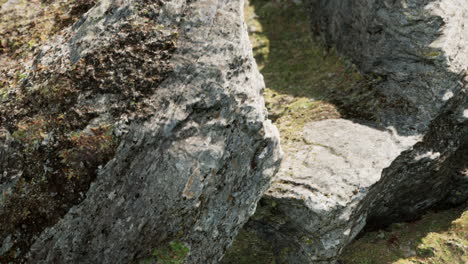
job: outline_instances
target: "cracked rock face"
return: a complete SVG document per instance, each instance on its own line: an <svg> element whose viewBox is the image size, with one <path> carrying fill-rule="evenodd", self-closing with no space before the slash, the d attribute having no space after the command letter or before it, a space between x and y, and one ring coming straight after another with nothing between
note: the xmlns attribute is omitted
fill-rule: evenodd
<svg viewBox="0 0 468 264"><path fill-rule="evenodd" d="M190 250L183 256L187 263L216 263L237 232L254 211L260 197L268 187L279 166L280 154L277 129L267 120L262 96L263 80L254 61L243 18L243 1L211 0L190 1L102 0L79 21L43 48L23 84L8 93L22 96L8 97L0 109L0 169L2 176L0 183L0 243L0 263L133 263L151 255L153 250L178 245ZM35 101L27 101L28 96L35 96Z"/></svg>
<svg viewBox="0 0 468 264"><path fill-rule="evenodd" d="M468 57L468 29L465 24L468 19L468 8L465 0L400 0L402 1L372 0L343 1L337 0L309 0L313 28L320 34L329 45L334 46L343 54L351 58L363 72L376 76L380 81L375 87L379 102L378 116L384 126L395 126L401 134L413 134L425 131L430 123L438 114L442 106L461 89L460 78L466 73Z"/></svg>
<svg viewBox="0 0 468 264"><path fill-rule="evenodd" d="M466 175L468 164L468 119L465 114L468 107L468 90L464 89L456 95L445 105L437 118L431 122L429 129L424 138L410 149L404 152L383 172L381 180L372 189L370 195L370 217L368 221L372 223L387 224L397 221L411 220L420 215L427 209L437 205L455 205L464 203L468 197L468 179Z"/></svg>

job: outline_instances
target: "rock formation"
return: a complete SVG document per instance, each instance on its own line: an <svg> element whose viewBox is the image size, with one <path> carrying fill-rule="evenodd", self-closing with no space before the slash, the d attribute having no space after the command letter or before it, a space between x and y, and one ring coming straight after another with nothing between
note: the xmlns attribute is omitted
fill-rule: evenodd
<svg viewBox="0 0 468 264"><path fill-rule="evenodd" d="M372 99L379 101L378 117L383 126L393 126L398 129L400 134L411 134L423 132L429 124L439 113L442 106L461 89L460 80L466 73L468 57L467 45L468 41L468 31L466 24L468 19L466 1L462 0L451 1L423 0L393 1L381 0L333 1L319 0L305 1L310 5L312 26L316 33L321 34L328 45L335 46L340 52L353 60L364 73L375 76L380 82L373 87L377 94Z"/></svg>
<svg viewBox="0 0 468 264"><path fill-rule="evenodd" d="M468 198L468 94L466 84L468 53L468 8L463 0L400 0L321 0L295 1L309 6L313 30L332 48L351 59L370 82L362 85L359 99L366 107L344 103L349 110L366 119L340 119L344 114L327 102L328 118L317 111L317 121L304 121L294 140L283 142L286 155L281 167L278 133L268 119L262 96L264 85L253 57L243 18L243 1L223 0L109 0L91 1L78 0L71 4L69 12L49 19L57 21L51 24L35 21L10 29L14 22L7 25L6 41L0 39L0 63L8 51L24 61L0 67L0 263L153 263L168 259L189 264L218 263L240 228L253 213L262 194L257 212L247 224L245 232L267 245L278 264L334 263L342 250L366 225L379 226L415 218L429 208L463 203ZM32 60L23 56L17 46L35 49L34 41L24 42L18 35L37 23L54 32ZM0 15L18 10L19 0L9 0L1 6ZM311 105L316 98L301 98L296 107ZM270 182L279 168L278 176L270 188ZM259 33L261 24L251 28ZM339 93L346 98L347 88ZM286 110L280 107L277 118ZM227 259L222 263L236 263Z"/></svg>
<svg viewBox="0 0 468 264"><path fill-rule="evenodd" d="M277 178L260 203L257 213L247 225L244 231L252 241L260 240L268 245L278 263L298 264L311 263L335 263L340 251L367 225L380 226L413 219L431 207L459 204L468 199L467 176L468 105L466 99L466 79L468 55L468 8L465 1L369 1L311 0L305 2L310 6L312 29L321 35L326 43L351 59L363 73L374 80L366 100L376 106L370 114L376 117L371 121L333 119L306 124L302 132L302 142L287 142L283 145L285 157ZM225 259L224 264L233 264L233 260Z"/></svg>
<svg viewBox="0 0 468 264"><path fill-rule="evenodd" d="M0 263L136 263L152 254L163 259L164 251L176 250L187 263L216 263L239 229L254 211L258 200L269 184L279 165L280 155L277 130L267 120L262 97L263 81L254 60L242 15L242 1L214 0L189 1L101 0L74 25L65 29L43 46L32 67L17 85L2 87L0 113Z"/></svg>

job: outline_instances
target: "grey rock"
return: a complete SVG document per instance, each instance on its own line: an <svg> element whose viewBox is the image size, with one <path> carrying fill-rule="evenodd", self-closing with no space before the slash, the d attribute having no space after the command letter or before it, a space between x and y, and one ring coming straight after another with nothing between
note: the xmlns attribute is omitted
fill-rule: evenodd
<svg viewBox="0 0 468 264"><path fill-rule="evenodd" d="M380 129L342 119L321 121L306 125L304 129L304 139L306 144L300 144L284 147L285 155L278 177L262 199L256 214L245 227L248 232L255 233L258 239L269 241L279 263L336 263L340 253L366 225L378 227L397 222L412 220L435 206L446 207L464 203L468 197L467 181L468 129L468 90L462 90L451 99L442 109L438 117L430 124L429 129L423 138L417 136L407 137L398 136L395 130Z"/></svg>
<svg viewBox="0 0 468 264"><path fill-rule="evenodd" d="M449 1L419 0L398 1L372 0L343 1L338 0L309 0L313 28L317 31L330 46L334 46L340 52L353 60L364 73L373 75L381 81L375 86L374 100L378 99L380 109L376 109L378 118L384 126L395 126L401 134L411 134L424 132L430 123L438 114L442 106L462 87L460 83L461 75L466 74L468 57L468 29L466 25L468 8L464 0Z"/></svg>
<svg viewBox="0 0 468 264"><path fill-rule="evenodd" d="M63 204L65 214L46 219L51 222L35 224L35 232L28 236L19 229L4 227L0 228L2 254L0 260L34 263L132 263L149 256L154 249L162 248L173 242L180 242L190 249L185 263L217 263L239 229L254 212L257 202L268 187L279 166L280 152L277 129L267 119L262 94L264 83L254 61L243 18L242 1L215 0L186 1L102 0L68 31L64 38L59 36L43 50L34 65L57 66L71 73L79 71L72 67L91 57L97 60L108 51L115 65L88 65L100 82L91 82L103 92L84 89L75 105L70 106L70 111L82 112L91 108L95 116L82 130L85 134L92 130L93 123L112 122L119 140L114 156L107 163L98 165L95 178L91 177L90 185L73 204ZM147 105L142 113L121 112L131 100L116 92L129 88L126 79L117 79L123 72L128 79L150 89L138 98ZM160 57L131 61L139 56L135 51L157 52L166 42L159 43L158 38L177 36L176 49L160 50ZM153 67L156 75L170 67L171 71L161 80L137 73ZM115 77L99 79L101 66L105 72L116 72ZM57 197L56 203L62 202L52 190L49 194L38 194L40 198ZM42 79L30 78L33 88L39 86ZM88 74L76 83L86 83ZM125 39L123 48L116 40ZM137 41L132 41L134 35L143 37ZM55 141L49 138L47 145Z"/></svg>
<svg viewBox="0 0 468 264"><path fill-rule="evenodd" d="M266 228L269 233L277 234L277 238L271 241L282 241L274 247L281 253L279 263L318 263L333 262L339 253L362 229L366 223L367 207L362 207L372 185L379 181L383 169L389 166L398 155L416 142L419 137L400 137L394 131L372 127L343 119L331 119L307 124L304 128L303 135L304 144L296 143L284 147L285 156L276 180L263 198L261 211L268 216L255 218L247 228ZM278 216L270 217L280 211L282 221L278 221ZM299 246L299 250L294 245Z"/></svg>
<svg viewBox="0 0 468 264"><path fill-rule="evenodd" d="M450 100L436 119L430 124L429 129L422 141L403 153L387 168L383 171L382 178L371 190L369 203L370 211L369 222L381 225L388 224L397 221L411 220L420 215L426 210L436 205L444 206L461 204L467 200L468 196L466 169L468 165L468 117L467 113L468 105L468 92L465 88L457 94Z"/></svg>
<svg viewBox="0 0 468 264"><path fill-rule="evenodd" d="M375 112L377 122L356 124L346 120L328 120L306 125L303 132L304 144L295 143L284 146L285 158L277 178L261 201L256 214L246 226L246 231L269 243L278 263L300 264L309 263L336 263L340 252L366 225L378 227L401 221L411 220L433 207L451 206L462 203L468 199L467 176L468 113L466 79L468 55L468 7L464 1L413 1L359 0L355 1L325 0L309 0L313 29L323 37L327 44L353 60L361 71L376 80L368 99L377 101Z"/></svg>

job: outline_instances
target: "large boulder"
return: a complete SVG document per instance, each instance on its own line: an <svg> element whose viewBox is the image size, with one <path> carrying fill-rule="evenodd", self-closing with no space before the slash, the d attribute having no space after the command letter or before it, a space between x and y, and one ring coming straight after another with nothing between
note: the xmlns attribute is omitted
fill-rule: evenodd
<svg viewBox="0 0 468 264"><path fill-rule="evenodd" d="M379 180L383 169L389 166L398 155L414 143L415 138L400 137L394 131L376 128L343 119L330 119L307 124L304 128L303 136L304 144L294 144L284 148L285 156L276 180L263 198L257 215L252 219L247 228L257 228L270 235L268 240L276 242L275 249L278 253L279 263L319 263L333 260L337 255L365 226L367 207L363 207L363 203L368 199L369 190Z"/></svg>
<svg viewBox="0 0 468 264"><path fill-rule="evenodd" d="M56 36L44 47L36 58L33 67L17 86L7 87L0 110L0 263L133 263L153 254L153 260L176 257L189 263L217 263L237 232L254 211L258 201L270 183L279 166L280 154L277 131L267 119L262 96L263 80L254 61L243 18L243 1L221 0L205 0L193 1L101 0L76 23Z"/></svg>
<svg viewBox="0 0 468 264"><path fill-rule="evenodd" d="M284 145L285 157L277 178L260 203L256 214L246 226L241 243L262 244L261 248L271 252L277 263L301 264L308 263L335 263L341 251L366 225L383 226L395 222L415 219L428 209L437 206L451 206L462 203L468 199L467 155L468 125L467 120L468 112L466 79L468 56L468 8L463 1L410 1L360 0L355 1L327 0L303 1L310 5L312 28L322 35L326 43L351 59L363 73L373 80L370 93L365 92L365 100L376 106L372 113L363 113L375 117L372 121L327 120L306 124L302 131L301 141ZM236 263L227 258L224 263Z"/></svg>
<svg viewBox="0 0 468 264"><path fill-rule="evenodd" d="M439 203L458 204L467 199L467 191L462 191L467 179L461 173L467 165L463 160L466 141L465 116L468 66L468 7L464 1L430 0L390 1L380 0L334 1L310 0L311 19L314 28L320 32L327 43L336 47L340 52L353 60L363 72L378 79L378 83L373 86L375 93L373 99L378 101L376 112L378 116L379 125L394 128L399 135L421 137L422 141L400 155L382 175L382 181L377 184L375 189L386 202L393 200L392 210L398 217L382 213L388 219L382 224L397 220L406 220L413 218L424 210ZM376 203L374 211L384 212L382 204Z"/></svg>
<svg viewBox="0 0 468 264"><path fill-rule="evenodd" d="M401 134L412 134L424 132L430 123L439 113L442 106L461 89L460 79L466 74L468 57L468 29L466 25L468 18L468 8L464 0L423 0L394 1L384 0L329 0L308 0L313 28L323 39L329 45L337 48L339 52L352 59L362 72L374 76L378 82L373 88L376 93L368 100L377 100L378 109L374 109L382 125L396 127Z"/></svg>
<svg viewBox="0 0 468 264"><path fill-rule="evenodd" d="M381 180L374 186L369 195L370 210L369 223L376 225L383 225L398 221L406 221L414 219L419 216L426 210L436 205L445 207L462 204L467 200L468 194L468 86L452 98L443 108L438 117L430 124L429 129L424 138L410 149L404 152L387 168L383 171Z"/></svg>

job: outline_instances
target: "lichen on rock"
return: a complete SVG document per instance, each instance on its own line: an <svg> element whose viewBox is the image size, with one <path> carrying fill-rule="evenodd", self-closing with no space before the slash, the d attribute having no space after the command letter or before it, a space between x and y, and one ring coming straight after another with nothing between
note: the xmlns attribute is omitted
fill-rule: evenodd
<svg viewBox="0 0 468 264"><path fill-rule="evenodd" d="M128 263L149 257L153 249L162 247L172 241L179 241L189 247L188 263L213 263L217 261L239 228L254 211L256 203L269 184L277 168L280 157L277 131L267 120L261 96L262 85L243 24L240 1L226 1L213 5L213 1L125 1L101 0L72 26L66 27L43 45L30 66L18 81L7 82L8 95L2 98L0 109L0 136L1 202L0 238L3 242L0 262L25 263ZM68 25L75 20L62 22Z"/></svg>

